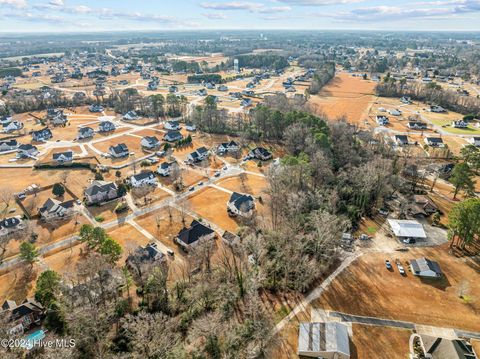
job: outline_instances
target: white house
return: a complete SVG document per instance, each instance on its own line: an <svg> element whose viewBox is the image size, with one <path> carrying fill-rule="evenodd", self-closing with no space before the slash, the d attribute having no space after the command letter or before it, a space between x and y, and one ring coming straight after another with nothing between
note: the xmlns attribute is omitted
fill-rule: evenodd
<svg viewBox="0 0 480 359"><path fill-rule="evenodd" d="M387 126L385 125L389 124L389 120L387 116L381 115L377 115L376 117L376 121L378 125L383 126Z"/></svg>
<svg viewBox="0 0 480 359"><path fill-rule="evenodd" d="M249 152L249 157L258 159L264 161L266 161L272 158L273 157L271 153L266 149L262 147L257 147Z"/></svg>
<svg viewBox="0 0 480 359"><path fill-rule="evenodd" d="M43 220L52 220L65 218L73 214L74 210L74 206L75 200L70 200L65 202L61 202L55 199L49 198L40 209L39 212Z"/></svg>
<svg viewBox="0 0 480 359"><path fill-rule="evenodd" d="M110 121L102 121L99 125L99 132L110 132L115 130L116 128L114 124Z"/></svg>
<svg viewBox="0 0 480 359"><path fill-rule="evenodd" d="M130 177L130 182L133 187L154 186L156 186L157 182L157 179L153 172L149 171L147 172L142 172L138 174L134 175Z"/></svg>
<svg viewBox="0 0 480 359"><path fill-rule="evenodd" d="M234 192L233 192L227 204L227 211L230 216L236 216L238 215L244 217L249 217L252 215L255 208L254 198L250 195Z"/></svg>
<svg viewBox="0 0 480 359"><path fill-rule="evenodd" d="M408 128L418 130L426 130L427 128L427 124L423 122L419 121L409 121L407 125Z"/></svg>
<svg viewBox="0 0 480 359"><path fill-rule="evenodd" d="M232 141L224 143L221 143L217 148L217 153L220 154L230 153L234 153L239 151L240 147L236 142L232 140Z"/></svg>
<svg viewBox="0 0 480 359"><path fill-rule="evenodd" d="M387 111L389 113L393 116L399 116L403 113L400 110L396 109L392 109Z"/></svg>
<svg viewBox="0 0 480 359"><path fill-rule="evenodd" d="M129 151L128 148L125 143L121 143L115 146L110 146L109 149L109 153L110 153L112 157L117 158L127 157L129 155Z"/></svg>
<svg viewBox="0 0 480 359"><path fill-rule="evenodd" d="M424 141L428 146L435 147L444 147L444 144L442 138L432 137L426 137L424 140Z"/></svg>
<svg viewBox="0 0 480 359"><path fill-rule="evenodd" d="M187 156L187 161L193 163L201 162L202 161L207 158L209 154L208 149L207 149L204 147L200 147L195 151L191 153Z"/></svg>
<svg viewBox="0 0 480 359"><path fill-rule="evenodd" d="M177 131L181 129L181 127L179 123L179 121L173 120L171 121L169 121L165 122L164 127L166 130L173 131Z"/></svg>
<svg viewBox="0 0 480 359"><path fill-rule="evenodd" d="M476 147L480 147L480 137L471 137L468 141L474 146Z"/></svg>
<svg viewBox="0 0 480 359"><path fill-rule="evenodd" d="M94 132L93 128L89 127L80 127L77 135L77 139L84 139L91 138L94 136Z"/></svg>
<svg viewBox="0 0 480 359"><path fill-rule="evenodd" d="M17 149L19 145L18 144L17 140L13 139L9 140L0 141L0 152L12 151L13 150Z"/></svg>
<svg viewBox="0 0 480 359"><path fill-rule="evenodd" d="M415 238L424 239L427 237L422 224L417 221L413 220L404 220L388 219L388 221L392 231L397 238L401 240L409 238Z"/></svg>
<svg viewBox="0 0 480 359"><path fill-rule="evenodd" d="M73 151L65 151L67 152L54 153L53 156L52 155L54 161L58 163L62 163L71 162L73 159Z"/></svg>
<svg viewBox="0 0 480 359"><path fill-rule="evenodd" d="M407 146L409 143L407 135L394 135L393 138L394 142L399 146Z"/></svg>
<svg viewBox="0 0 480 359"><path fill-rule="evenodd" d="M468 127L468 123L466 123L466 122L462 120L456 120L458 121L453 120L451 126L454 128L466 128Z"/></svg>
<svg viewBox="0 0 480 359"><path fill-rule="evenodd" d="M174 142L183 139L183 135L178 131L169 130L164 136L164 139L169 142Z"/></svg>
<svg viewBox="0 0 480 359"><path fill-rule="evenodd" d="M13 121L11 122L2 124L2 129L4 133L9 133L23 129L24 125L22 122L18 121Z"/></svg>
<svg viewBox="0 0 480 359"><path fill-rule="evenodd" d="M50 129L49 128L45 128L37 131L32 131L32 137L33 141L39 142L43 142L53 137L53 135Z"/></svg>
<svg viewBox="0 0 480 359"><path fill-rule="evenodd" d="M430 107L430 111L436 113L444 113L448 111L442 107L437 105L433 105Z"/></svg>
<svg viewBox="0 0 480 359"><path fill-rule="evenodd" d="M194 132L196 131L196 127L195 124L186 124L185 129L190 132Z"/></svg>
<svg viewBox="0 0 480 359"><path fill-rule="evenodd" d="M297 354L302 357L307 357L329 359L350 359L349 338L348 329L346 325L339 322L303 322L299 325L298 348Z"/></svg>
<svg viewBox="0 0 480 359"><path fill-rule="evenodd" d="M87 204L91 205L92 204L96 204L108 201L118 197L118 187L114 182L98 181L99 180L91 182L93 183L90 186L86 188L84 192Z"/></svg>
<svg viewBox="0 0 480 359"><path fill-rule="evenodd" d="M25 228L25 225L20 216L14 216L16 217L5 218L1 220L0 221L0 237L3 237Z"/></svg>
<svg viewBox="0 0 480 359"><path fill-rule="evenodd" d="M157 170L157 173L162 176L165 177L169 176L172 168L174 164L174 162L164 162L160 164Z"/></svg>
<svg viewBox="0 0 480 359"><path fill-rule="evenodd" d="M34 146L30 144L23 144L18 147L18 152L17 157L22 158L34 158L39 152L36 146Z"/></svg>
<svg viewBox="0 0 480 359"><path fill-rule="evenodd" d="M146 136L142 138L141 142L141 146L146 149L155 149L159 147L160 146L160 142L157 137L153 136Z"/></svg>
<svg viewBox="0 0 480 359"><path fill-rule="evenodd" d="M13 119L13 117L8 115L4 116L1 116L0 119L0 124L10 123Z"/></svg>
<svg viewBox="0 0 480 359"><path fill-rule="evenodd" d="M424 257L410 260L410 265L412 273L417 276L424 277L430 277L437 278L442 276L442 272L437 262L428 259Z"/></svg>
<svg viewBox="0 0 480 359"><path fill-rule="evenodd" d="M131 121L138 120L140 118L136 112L132 110L133 111L128 111L123 117L123 119L127 121Z"/></svg>

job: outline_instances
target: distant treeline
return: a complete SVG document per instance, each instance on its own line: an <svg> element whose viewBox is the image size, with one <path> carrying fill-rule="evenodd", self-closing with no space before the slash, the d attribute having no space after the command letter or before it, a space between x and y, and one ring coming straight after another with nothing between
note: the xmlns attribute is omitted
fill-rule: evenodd
<svg viewBox="0 0 480 359"><path fill-rule="evenodd" d="M328 62L323 64L316 70L311 83L307 91L311 94L318 94L323 87L331 80L335 77L335 63L331 62Z"/></svg>
<svg viewBox="0 0 480 359"><path fill-rule="evenodd" d="M435 83L431 83L426 85L417 83L408 83L390 80L388 80L378 84L376 88L376 94L385 97L397 97L408 96L415 100L437 105L441 106L446 109L466 115L473 114L480 117L480 99L469 96L463 96L451 90L445 90Z"/></svg>
<svg viewBox="0 0 480 359"><path fill-rule="evenodd" d="M217 84L222 83L224 82L221 75L217 74L204 74L200 75L191 75L187 77L188 84L189 83L194 84L198 84L204 82L209 82Z"/></svg>
<svg viewBox="0 0 480 359"><path fill-rule="evenodd" d="M19 68L15 67L11 67L9 68L0 68L0 78L3 78L9 76L13 76L17 77L22 75L22 70Z"/></svg>
<svg viewBox="0 0 480 359"><path fill-rule="evenodd" d="M278 70L286 68L289 64L286 57L274 54L259 54L257 55L242 55L235 57L239 62L239 67L254 68L267 68L273 70Z"/></svg>
<svg viewBox="0 0 480 359"><path fill-rule="evenodd" d="M200 65L196 62L176 61L175 61L171 63L173 71L176 72L181 72L196 73L201 71Z"/></svg>

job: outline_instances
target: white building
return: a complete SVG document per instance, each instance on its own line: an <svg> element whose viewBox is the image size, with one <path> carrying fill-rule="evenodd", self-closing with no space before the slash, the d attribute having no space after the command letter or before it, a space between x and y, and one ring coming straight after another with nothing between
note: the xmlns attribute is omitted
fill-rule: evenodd
<svg viewBox="0 0 480 359"><path fill-rule="evenodd" d="M320 322L302 322L299 327L298 348L297 352L299 356L328 359L350 359L349 340L348 329L346 325L338 322L328 322L324 323Z"/></svg>
<svg viewBox="0 0 480 359"><path fill-rule="evenodd" d="M422 224L414 220L404 220L388 219L388 221L392 231L396 237L400 239L413 238L419 238L424 239L427 237Z"/></svg>
<svg viewBox="0 0 480 359"><path fill-rule="evenodd" d="M147 172L142 172L138 174L134 175L130 177L130 182L133 187L154 186L158 185L157 184L157 179L154 174L153 172L149 171Z"/></svg>

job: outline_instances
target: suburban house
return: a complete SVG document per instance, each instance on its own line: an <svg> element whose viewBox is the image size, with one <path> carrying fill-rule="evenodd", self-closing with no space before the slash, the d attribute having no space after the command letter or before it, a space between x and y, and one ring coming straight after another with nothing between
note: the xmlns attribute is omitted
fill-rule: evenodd
<svg viewBox="0 0 480 359"><path fill-rule="evenodd" d="M230 216L235 216L250 217L252 214L255 207L254 198L250 195L233 192L227 204L227 211Z"/></svg>
<svg viewBox="0 0 480 359"><path fill-rule="evenodd" d="M258 159L264 161L270 160L273 156L272 155L269 151L262 147L257 147L249 152L249 157L252 158Z"/></svg>
<svg viewBox="0 0 480 359"><path fill-rule="evenodd" d="M217 148L217 153L222 155L226 153L234 153L239 151L240 147L234 140L231 141L227 143L221 143Z"/></svg>
<svg viewBox="0 0 480 359"><path fill-rule="evenodd" d="M207 96L207 94L208 94L206 89L201 89L197 91L197 95L202 96Z"/></svg>
<svg viewBox="0 0 480 359"><path fill-rule="evenodd" d="M407 125L408 128L418 130L426 130L427 128L427 124L423 122L419 121L409 121Z"/></svg>
<svg viewBox="0 0 480 359"><path fill-rule="evenodd" d="M113 158L121 158L129 156L129 152L128 148L125 143L121 143L119 144L114 146L110 146L109 148L109 152Z"/></svg>
<svg viewBox="0 0 480 359"><path fill-rule="evenodd" d="M91 138L94 136L94 132L93 128L89 127L81 127L78 132L77 139L84 139Z"/></svg>
<svg viewBox="0 0 480 359"><path fill-rule="evenodd" d="M38 142L43 142L48 140L52 138L54 136L49 128L45 128L37 131L32 131L32 140Z"/></svg>
<svg viewBox="0 0 480 359"><path fill-rule="evenodd" d="M195 151L187 155L187 161L191 163L195 163L200 162L207 158L209 154L208 149L207 149L204 147L200 147Z"/></svg>
<svg viewBox="0 0 480 359"><path fill-rule="evenodd" d="M330 359L349 359L350 357L348 326L339 322L303 322L299 325L298 348L297 354L302 357L308 357Z"/></svg>
<svg viewBox="0 0 480 359"><path fill-rule="evenodd" d="M410 97L408 96L402 96L400 100L400 102L404 103L405 104L411 104L411 102L412 102Z"/></svg>
<svg viewBox="0 0 480 359"><path fill-rule="evenodd" d="M157 179L153 172L152 171L148 171L146 172L142 172L138 174L134 175L130 177L130 182L133 187L154 186L157 184Z"/></svg>
<svg viewBox="0 0 480 359"><path fill-rule="evenodd" d="M196 220L193 220L189 228L184 228L180 231L174 241L181 246L186 250L197 245L201 239L209 240L215 238L216 235L214 231L209 227Z"/></svg>
<svg viewBox="0 0 480 359"><path fill-rule="evenodd" d="M427 237L423 228L422 224L414 220L404 220L388 219L389 224L394 235L400 240L412 238L417 239L424 239Z"/></svg>
<svg viewBox="0 0 480 359"><path fill-rule="evenodd" d="M104 111L104 110L103 106L102 106L98 104L93 104L89 106L89 111L93 113L100 113Z"/></svg>
<svg viewBox="0 0 480 359"><path fill-rule="evenodd" d="M39 210L40 216L41 214L42 219L47 221L50 220L59 219L67 217L72 214L73 214L74 210L74 206L75 200L70 200L65 202L61 202L55 199L49 198Z"/></svg>
<svg viewBox="0 0 480 359"><path fill-rule="evenodd" d="M221 85L217 87L217 90L221 92L225 92L228 91L228 87L225 85Z"/></svg>
<svg viewBox="0 0 480 359"><path fill-rule="evenodd" d="M29 298L19 305L13 300L5 300L2 306L2 310L0 313L0 317L9 323L9 334L13 335L16 334L22 334L35 324L39 324L43 316L44 312L43 306L32 298Z"/></svg>
<svg viewBox="0 0 480 359"><path fill-rule="evenodd" d="M0 141L0 152L3 152L15 150L19 147L17 140L13 139L9 140Z"/></svg>
<svg viewBox="0 0 480 359"><path fill-rule="evenodd" d="M452 121L451 127L452 126L454 128L466 128L468 127L468 123L462 120L458 120L456 121Z"/></svg>
<svg viewBox="0 0 480 359"><path fill-rule="evenodd" d="M36 146L34 146L30 144L23 144L18 147L18 152L17 157L22 158L34 158L39 152Z"/></svg>
<svg viewBox="0 0 480 359"><path fill-rule="evenodd" d="M426 137L424 140L424 141L428 146L435 147L444 147L443 139L438 137Z"/></svg>
<svg viewBox="0 0 480 359"><path fill-rule="evenodd" d="M241 105L243 107L248 107L252 105L253 103L251 99L249 98L244 98L243 100L242 98Z"/></svg>
<svg viewBox="0 0 480 359"><path fill-rule="evenodd" d="M5 133L9 133L23 129L24 125L22 122L18 121L13 121L11 122L2 124L2 131Z"/></svg>
<svg viewBox="0 0 480 359"><path fill-rule="evenodd" d="M115 130L116 128L114 124L110 121L102 121L99 125L99 132L110 132Z"/></svg>
<svg viewBox="0 0 480 359"><path fill-rule="evenodd" d="M178 87L176 86L170 86L168 90L169 90L170 93L174 93L178 92Z"/></svg>
<svg viewBox="0 0 480 359"><path fill-rule="evenodd" d="M3 124L8 123L12 121L13 117L8 115L5 115L0 117L0 123Z"/></svg>
<svg viewBox="0 0 480 359"><path fill-rule="evenodd" d="M399 116L403 113L400 110L396 109L391 109L393 110L388 110L388 114L389 113L393 116Z"/></svg>
<svg viewBox="0 0 480 359"><path fill-rule="evenodd" d="M394 135L393 138L394 141L397 145L402 146L407 146L409 143L407 135Z"/></svg>
<svg viewBox="0 0 480 359"><path fill-rule="evenodd" d="M476 147L480 147L480 137L471 137L469 140L469 141L472 145Z"/></svg>
<svg viewBox="0 0 480 359"><path fill-rule="evenodd" d="M376 117L376 121L378 125L382 126L386 126L389 122L389 118L383 115L377 115Z"/></svg>
<svg viewBox="0 0 480 359"><path fill-rule="evenodd" d="M470 343L462 339L448 339L439 337L435 337L422 334L412 334L420 338L420 345L423 351L425 358L436 359L477 359L478 357Z"/></svg>
<svg viewBox="0 0 480 359"><path fill-rule="evenodd" d="M162 176L165 177L169 176L170 175L171 169L174 164L174 162L164 162L160 164L157 170L157 173Z"/></svg>
<svg viewBox="0 0 480 359"><path fill-rule="evenodd" d="M433 105L430 107L430 111L436 113L444 113L448 111L442 107L437 105Z"/></svg>
<svg viewBox="0 0 480 359"><path fill-rule="evenodd" d="M131 254L127 257L126 262L127 267L131 270L135 271L137 275L141 275L142 270L142 266L158 263L166 259L165 255L160 251L155 243L149 243L144 247L140 246Z"/></svg>
<svg viewBox="0 0 480 359"><path fill-rule="evenodd" d="M60 126L65 125L68 121L68 119L66 115L65 116L62 110L61 112L60 112L52 118L51 117L50 122L55 126Z"/></svg>
<svg viewBox="0 0 480 359"><path fill-rule="evenodd" d="M60 163L71 162L73 159L73 151L65 151L67 152L54 153L53 155L53 159L55 162Z"/></svg>
<svg viewBox="0 0 480 359"><path fill-rule="evenodd" d="M0 221L0 237L6 236L19 230L25 229L25 225L20 216L14 216L16 217L5 218L1 220Z"/></svg>
<svg viewBox="0 0 480 359"><path fill-rule="evenodd" d="M194 132L196 131L196 127L195 124L186 124L185 129L190 132Z"/></svg>
<svg viewBox="0 0 480 359"><path fill-rule="evenodd" d="M131 121L138 120L140 118L136 112L132 110L133 111L128 111L124 116L123 114L123 119L127 121Z"/></svg>
<svg viewBox="0 0 480 359"><path fill-rule="evenodd" d="M97 180L92 182L92 184L86 188L84 192L87 204L91 205L92 204L97 204L109 201L118 197L118 190L117 185L113 182L99 181Z"/></svg>
<svg viewBox="0 0 480 359"><path fill-rule="evenodd" d="M183 139L183 135L178 131L171 130L167 132L167 133L164 137L165 140L169 142L174 142Z"/></svg>
<svg viewBox="0 0 480 359"><path fill-rule="evenodd" d="M179 123L179 121L166 121L164 125L164 128L167 130L171 130L176 131L181 129L181 127Z"/></svg>
<svg viewBox="0 0 480 359"><path fill-rule="evenodd" d="M410 260L410 265L412 273L417 276L424 277L428 277L437 278L442 276L442 272L438 263L430 260L424 257Z"/></svg>
<svg viewBox="0 0 480 359"><path fill-rule="evenodd" d="M160 141L154 136L146 136L142 138L141 142L141 146L146 149L155 149L159 147L160 145Z"/></svg>

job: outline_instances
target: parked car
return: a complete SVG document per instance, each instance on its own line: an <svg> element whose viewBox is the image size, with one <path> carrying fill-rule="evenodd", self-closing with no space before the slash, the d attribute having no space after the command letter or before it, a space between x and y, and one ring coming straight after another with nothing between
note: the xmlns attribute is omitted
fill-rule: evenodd
<svg viewBox="0 0 480 359"><path fill-rule="evenodd" d="M387 209L383 208L382 208L380 209L379 210L379 214L386 217L387 215L388 217L389 211Z"/></svg>
<svg viewBox="0 0 480 359"><path fill-rule="evenodd" d="M391 262L387 259L386 261L385 259L385 265L388 270L391 270L392 268Z"/></svg>
<svg viewBox="0 0 480 359"><path fill-rule="evenodd" d="M167 252L168 255L173 257L175 254L172 250L168 249Z"/></svg>
<svg viewBox="0 0 480 359"><path fill-rule="evenodd" d="M397 259L396 264L400 274L403 275L405 275L405 271L400 261L398 260Z"/></svg>
<svg viewBox="0 0 480 359"><path fill-rule="evenodd" d="M192 191L196 188L193 186L191 187L190 187L189 191Z"/></svg>
<svg viewBox="0 0 480 359"><path fill-rule="evenodd" d="M403 240L403 243L408 244L414 244L416 243L416 239L414 238L407 238Z"/></svg>
<svg viewBox="0 0 480 359"><path fill-rule="evenodd" d="M221 171L216 171L214 175L215 177L219 177L221 173L219 172Z"/></svg>

